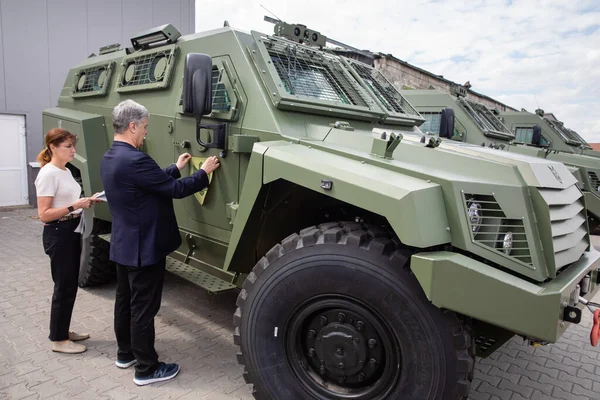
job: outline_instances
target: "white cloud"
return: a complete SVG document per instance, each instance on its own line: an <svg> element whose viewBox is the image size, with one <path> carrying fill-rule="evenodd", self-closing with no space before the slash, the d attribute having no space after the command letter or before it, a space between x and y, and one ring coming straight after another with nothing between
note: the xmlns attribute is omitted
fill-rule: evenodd
<svg viewBox="0 0 600 400"><path fill-rule="evenodd" d="M332 38L358 48L392 54L396 57L460 83L470 80L474 90L492 97L518 109L536 110L537 104L547 112L552 112L570 128L575 130L591 142L600 142L600 5L597 0L580 0L574 3L561 0L509 0L471 1L443 0L438 1L412 0L397 2L381 0L362 1L358 0L305 1L269 0L196 0L196 32L221 27L225 19L235 28L272 33L273 25L263 21L263 16L268 14L260 5L264 6L286 22L304 24Z"/></svg>

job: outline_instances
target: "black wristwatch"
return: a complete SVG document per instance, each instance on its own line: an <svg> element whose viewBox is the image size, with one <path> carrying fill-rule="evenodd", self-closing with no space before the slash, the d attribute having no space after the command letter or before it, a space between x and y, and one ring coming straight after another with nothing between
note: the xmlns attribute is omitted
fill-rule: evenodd
<svg viewBox="0 0 600 400"><path fill-rule="evenodd" d="M68 210L70 213L75 211L75 210L72 205L70 205L66 208L68 208Z"/></svg>

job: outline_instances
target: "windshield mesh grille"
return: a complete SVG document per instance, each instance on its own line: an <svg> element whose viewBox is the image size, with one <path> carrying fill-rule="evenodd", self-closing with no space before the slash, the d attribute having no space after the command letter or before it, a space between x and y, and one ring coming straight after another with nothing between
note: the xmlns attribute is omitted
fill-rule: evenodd
<svg viewBox="0 0 600 400"><path fill-rule="evenodd" d="M562 123L557 122L553 121L548 118L544 117L545 120L551 128L557 132L564 139L574 144L586 144L586 142L581 139L578 135L573 135L570 130L564 127Z"/></svg>
<svg viewBox="0 0 600 400"><path fill-rule="evenodd" d="M419 117L419 114L403 96L398 91L382 74L381 72L364 64L352 61L349 61L353 68L373 92L388 111Z"/></svg>
<svg viewBox="0 0 600 400"><path fill-rule="evenodd" d="M354 81L335 57L319 52L298 44L294 44L271 38L266 47L272 62L282 82L287 93L294 95L299 95L332 102L372 108L375 104L366 94L356 81Z"/></svg>
<svg viewBox="0 0 600 400"><path fill-rule="evenodd" d="M485 106L481 104L462 99L461 102L465 107L467 111L482 130L490 132L496 132L504 135L513 136L513 135L491 111Z"/></svg>

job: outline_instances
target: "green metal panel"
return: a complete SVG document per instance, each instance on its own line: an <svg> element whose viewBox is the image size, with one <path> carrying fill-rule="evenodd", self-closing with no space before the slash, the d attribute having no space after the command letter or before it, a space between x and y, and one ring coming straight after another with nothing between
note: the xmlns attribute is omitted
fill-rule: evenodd
<svg viewBox="0 0 600 400"><path fill-rule="evenodd" d="M271 147L265 152L264 169L264 184L279 179L283 179L373 212L385 216L402 242L410 246L427 247L450 242L450 236L441 187L436 184L389 171L364 163L357 163L341 156L328 154L309 147L292 144ZM332 190L325 190L320 187L323 179L333 181ZM423 223L423 216L427 216L427 222ZM270 143L263 143L266 147Z"/></svg>
<svg viewBox="0 0 600 400"><path fill-rule="evenodd" d="M103 116L61 108L53 108L43 111L43 128L44 132L48 132L52 128L60 127L69 131L77 136L77 152L75 158L70 163L80 171L85 196L90 196L103 190L98 170L103 153L108 149L105 120ZM105 203L101 203L94 206L95 216L109 220L111 219L108 207Z"/></svg>
<svg viewBox="0 0 600 400"><path fill-rule="evenodd" d="M596 252L585 253L577 263L548 283L534 284L460 254L448 252L433 252L413 255L411 261L411 269L421 284L427 297L438 307L452 310L512 331L525 336L555 343L570 324L560 322L565 303L572 304L569 298L582 278L592 271L592 282L596 282L597 269L600 265L600 253Z"/></svg>

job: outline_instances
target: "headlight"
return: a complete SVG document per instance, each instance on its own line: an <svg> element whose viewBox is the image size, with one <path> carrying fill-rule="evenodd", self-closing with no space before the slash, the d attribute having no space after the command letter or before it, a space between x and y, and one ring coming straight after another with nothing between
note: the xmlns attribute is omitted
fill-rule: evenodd
<svg viewBox="0 0 600 400"><path fill-rule="evenodd" d="M513 248L513 234L512 232L508 232L504 235L503 240L502 249L506 255L510 255L511 252Z"/></svg>
<svg viewBox="0 0 600 400"><path fill-rule="evenodd" d="M477 203L473 202L469 205L468 211L468 215L472 228L472 232L476 234L479 230L481 222L481 205Z"/></svg>

